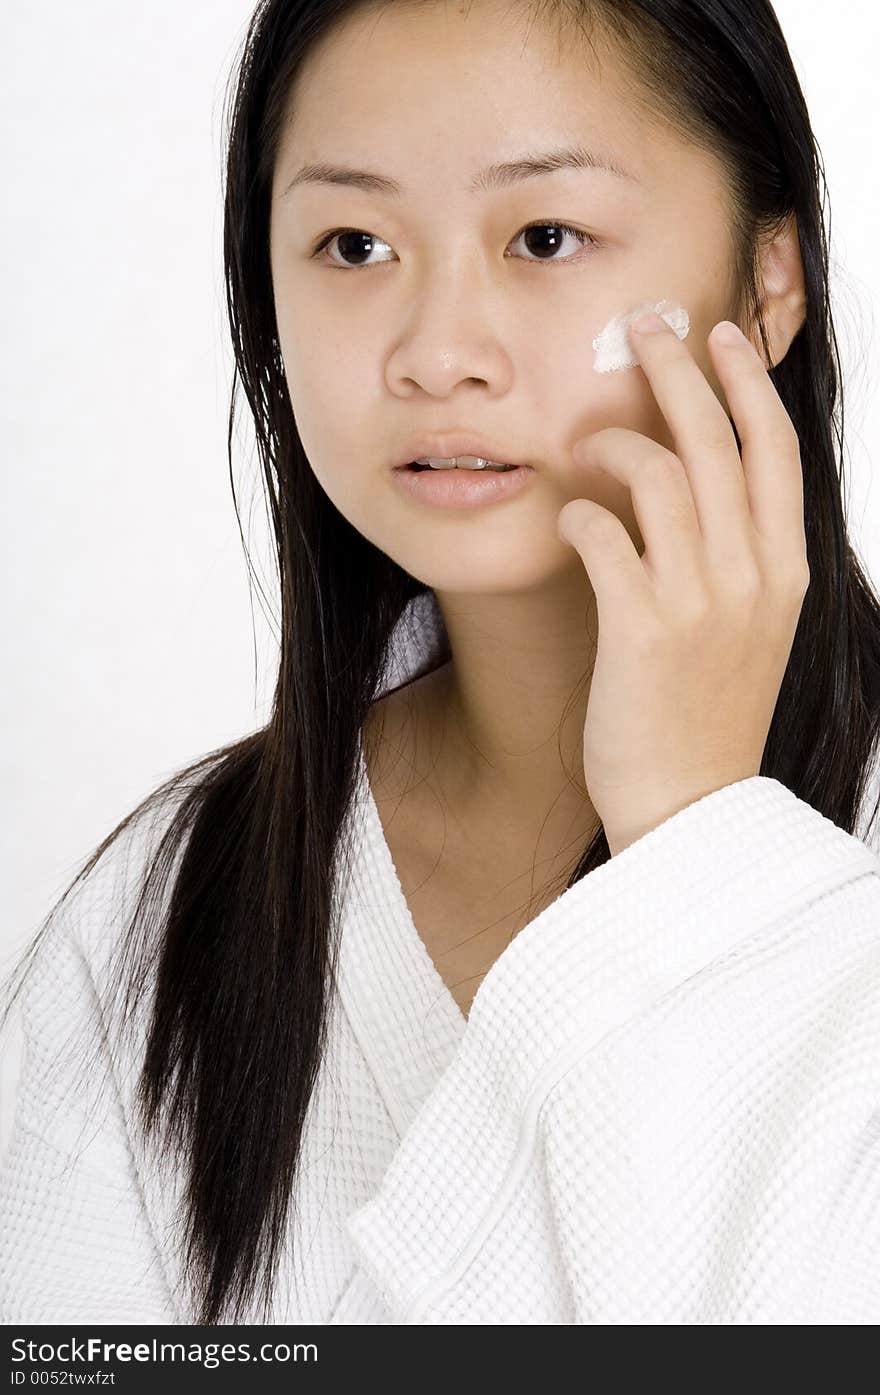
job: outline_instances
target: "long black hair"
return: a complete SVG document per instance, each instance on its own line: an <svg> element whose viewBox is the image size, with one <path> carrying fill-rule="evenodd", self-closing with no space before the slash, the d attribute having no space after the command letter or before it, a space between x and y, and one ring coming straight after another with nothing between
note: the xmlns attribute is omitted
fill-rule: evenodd
<svg viewBox="0 0 880 1395"><path fill-rule="evenodd" d="M353 528L319 487L296 430L279 347L269 255L270 189L289 90L313 43L360 5L337 0L261 0L249 24L227 113L224 252L228 315L236 363L228 424L230 469L238 387L243 390L253 422L275 540L281 607L280 658L271 716L264 727L188 765L149 794L103 841L44 920L16 972L26 966L66 898L132 822L174 806L155 851L143 870L142 891L125 934L143 948L119 982L118 1000L124 1019L150 989L151 1013L138 1084L138 1128L151 1138L163 1129L165 1153L178 1158L187 1174L185 1255L200 1323L246 1321L256 1295L267 1310L291 1211L306 1113L323 1054L336 951L333 887L340 861L340 831L353 798L363 723L381 682L393 633L409 603L429 590ZM854 834L878 737L880 677L880 604L848 541L844 508L842 375L830 304L824 170L791 57L769 0L544 0L532 8L540 20L574 21L586 36L596 24L637 76L637 90L686 136L720 157L729 180L739 324L760 326L758 241L795 215L806 283L807 319L771 377L800 437L810 582L760 767L843 829ZM602 828L581 855L568 887L610 858Z"/></svg>

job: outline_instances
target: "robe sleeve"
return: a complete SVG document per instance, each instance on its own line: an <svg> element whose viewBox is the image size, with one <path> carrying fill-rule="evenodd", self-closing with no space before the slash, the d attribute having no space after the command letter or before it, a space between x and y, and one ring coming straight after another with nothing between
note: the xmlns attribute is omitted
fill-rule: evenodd
<svg viewBox="0 0 880 1395"><path fill-rule="evenodd" d="M389 1321L401 1324L875 1323L880 1320L880 857L773 779L756 776L713 792L673 816L567 890L522 930L492 966L475 997L460 1049L412 1121L373 1195L347 1222L361 1271L384 1303Z"/></svg>
<svg viewBox="0 0 880 1395"><path fill-rule="evenodd" d="M5 1324L167 1324L179 1322L144 1203L90 965L77 931L76 892L54 920L31 965L20 998L23 1056L11 1133L0 1171L0 1321Z"/></svg>

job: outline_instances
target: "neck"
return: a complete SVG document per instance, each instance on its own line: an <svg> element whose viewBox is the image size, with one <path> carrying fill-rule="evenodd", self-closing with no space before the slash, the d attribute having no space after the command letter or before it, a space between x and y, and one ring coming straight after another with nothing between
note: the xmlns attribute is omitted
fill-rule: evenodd
<svg viewBox="0 0 880 1395"><path fill-rule="evenodd" d="M589 609L592 591L581 586L574 590L512 596L462 596L436 593L453 654L451 661L392 694L395 720L386 734L398 781L429 784L432 797L454 813L454 824L475 842L494 838L510 848L563 846L581 849L599 823L587 793L583 768L583 734L593 657L585 635L597 633Z"/></svg>

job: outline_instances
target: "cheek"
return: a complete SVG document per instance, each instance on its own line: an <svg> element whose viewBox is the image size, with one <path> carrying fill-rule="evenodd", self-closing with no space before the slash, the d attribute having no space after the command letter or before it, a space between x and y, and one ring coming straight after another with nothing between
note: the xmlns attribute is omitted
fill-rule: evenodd
<svg viewBox="0 0 880 1395"><path fill-rule="evenodd" d="M607 426L617 425L638 432L671 450L675 449L674 439L644 370L637 363L601 373L592 368L588 377L589 388L588 419L579 435L591 434ZM699 303L696 313L688 315L689 325L682 341L715 394L726 408L723 391L713 369L707 342L708 335L716 323L727 315L724 306L708 307ZM598 327L591 340L600 339L602 327ZM592 350L592 361L603 356ZM606 350L604 357L606 365L611 356Z"/></svg>
<svg viewBox="0 0 880 1395"><path fill-rule="evenodd" d="M299 434L307 454L317 463L323 459L346 460L369 447L358 427L367 413L366 395L369 391L369 378L365 378L364 363L358 360L350 344L336 342L327 335L303 336L297 329L285 334L283 325L279 324L280 343L285 367L285 376Z"/></svg>
<svg viewBox="0 0 880 1395"><path fill-rule="evenodd" d="M590 365L570 386L566 413L569 444L572 449L577 441L610 427L624 428L639 433L666 445L670 445L668 428L645 373L639 365L609 373L596 373Z"/></svg>

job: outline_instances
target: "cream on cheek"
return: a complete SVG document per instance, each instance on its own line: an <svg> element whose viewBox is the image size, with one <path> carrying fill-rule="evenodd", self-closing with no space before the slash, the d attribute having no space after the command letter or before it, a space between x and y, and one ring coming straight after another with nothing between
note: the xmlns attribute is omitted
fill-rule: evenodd
<svg viewBox="0 0 880 1395"><path fill-rule="evenodd" d="M629 324L641 314L649 310L655 311L667 322L679 338L683 340L688 334L690 327L689 315L685 308L670 300L643 301L630 310L618 313L605 326L591 343L595 353L593 370L598 373L609 373L636 366L638 361L631 347L627 333Z"/></svg>

